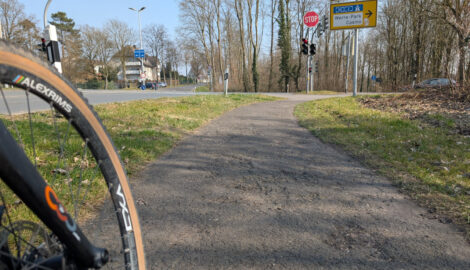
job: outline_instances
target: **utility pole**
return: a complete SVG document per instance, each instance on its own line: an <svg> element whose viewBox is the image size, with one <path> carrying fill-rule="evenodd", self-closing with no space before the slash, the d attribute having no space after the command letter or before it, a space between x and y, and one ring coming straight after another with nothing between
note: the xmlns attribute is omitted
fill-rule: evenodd
<svg viewBox="0 0 470 270"><path fill-rule="evenodd" d="M142 51L143 47L143 43L142 36L141 25L140 12L144 10L145 8L145 6L137 10L133 8L129 8L130 10L135 11L137 12L138 16L139 31L140 39L140 48ZM144 67L145 53L144 56L141 60L141 73L139 74L141 79L142 79L142 83L145 87L145 77L143 78L141 77L144 72Z"/></svg>

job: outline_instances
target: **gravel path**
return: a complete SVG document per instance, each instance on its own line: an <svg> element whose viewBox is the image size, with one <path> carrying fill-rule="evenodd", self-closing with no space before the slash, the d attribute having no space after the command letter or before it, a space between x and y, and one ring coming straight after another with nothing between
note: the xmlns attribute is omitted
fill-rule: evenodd
<svg viewBox="0 0 470 270"><path fill-rule="evenodd" d="M410 201L387 181L348 156L321 142L298 125L293 115L295 105L312 97L297 96L285 101L256 104L239 108L222 116L186 139L176 147L142 172L142 179L134 181L134 195L140 203L139 208L145 239L149 266L153 269L470 269L470 247L461 234L451 225L426 218L427 212Z"/></svg>

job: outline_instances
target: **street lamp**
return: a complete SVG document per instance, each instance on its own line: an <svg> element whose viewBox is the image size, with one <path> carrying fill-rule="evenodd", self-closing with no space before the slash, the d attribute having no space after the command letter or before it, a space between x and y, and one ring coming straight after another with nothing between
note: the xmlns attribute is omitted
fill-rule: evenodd
<svg viewBox="0 0 470 270"><path fill-rule="evenodd" d="M137 10L133 8L129 8L129 9L137 12L138 14L139 29L140 37L140 49L143 49L142 34L141 29L140 12L144 10L146 8L144 7L143 7L138 10Z"/></svg>
<svg viewBox="0 0 470 270"><path fill-rule="evenodd" d="M48 2L46 4L44 12L44 29L46 29L48 23L47 22L47 11L49 6L52 1L53 0L48 0Z"/></svg>
<svg viewBox="0 0 470 270"><path fill-rule="evenodd" d="M133 8L129 8L130 10L135 11L137 12L138 16L139 27L140 43L140 49L143 49L142 33L141 28L140 12L144 10L145 8L146 7L142 7L138 10ZM142 59L141 62L141 75L144 71L144 59ZM145 83L145 81L143 78L143 83Z"/></svg>

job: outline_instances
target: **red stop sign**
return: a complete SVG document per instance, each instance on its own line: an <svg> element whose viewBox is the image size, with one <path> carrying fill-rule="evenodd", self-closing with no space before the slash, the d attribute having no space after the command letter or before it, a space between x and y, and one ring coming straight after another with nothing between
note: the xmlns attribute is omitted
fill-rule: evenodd
<svg viewBox="0 0 470 270"><path fill-rule="evenodd" d="M313 11L309 11L311 12L307 12L304 16L304 24L309 27L314 27L318 24L319 20L319 17L317 13Z"/></svg>

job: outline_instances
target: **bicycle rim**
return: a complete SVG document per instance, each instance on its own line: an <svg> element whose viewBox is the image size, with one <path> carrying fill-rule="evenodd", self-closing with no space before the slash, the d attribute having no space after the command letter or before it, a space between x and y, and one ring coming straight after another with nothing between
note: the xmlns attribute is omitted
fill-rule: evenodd
<svg viewBox="0 0 470 270"><path fill-rule="evenodd" d="M108 249L112 258L105 268L116 269L145 269L145 261L141 234L137 214L124 169L115 148L96 114L73 86L35 56L12 47L6 43L0 41L0 83L15 86L21 90L10 90L0 89L0 118L7 127L46 181L55 190L59 198L93 244ZM2 218L2 238L5 249L0 250L0 256L10 252L21 263L27 264L29 253L41 251L40 256L52 256L62 253L64 248L58 241L18 199L1 182L0 191L1 204L6 207ZM24 226L24 221L32 222L38 226Z"/></svg>

